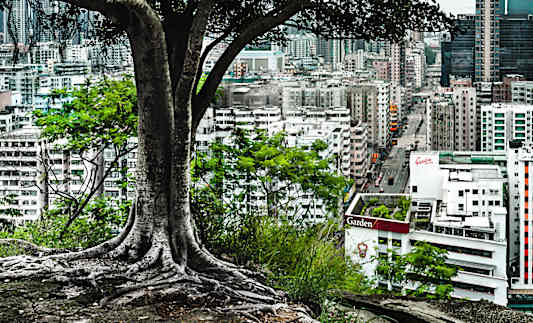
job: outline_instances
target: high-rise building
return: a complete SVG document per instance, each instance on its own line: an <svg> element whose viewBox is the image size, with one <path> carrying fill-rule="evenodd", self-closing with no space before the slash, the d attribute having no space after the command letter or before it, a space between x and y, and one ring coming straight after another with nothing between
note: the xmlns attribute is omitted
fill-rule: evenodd
<svg viewBox="0 0 533 323"><path fill-rule="evenodd" d="M27 0L14 0L9 2L12 7L4 9L4 31L6 43L26 44L30 33L30 26L31 12Z"/></svg>
<svg viewBox="0 0 533 323"><path fill-rule="evenodd" d="M351 132L350 142L351 156L350 174L352 179L354 179L356 185L363 185L367 177L367 173L370 165L370 161L368 147L367 125L361 121L357 123L353 123L350 128Z"/></svg>
<svg viewBox="0 0 533 323"><path fill-rule="evenodd" d="M459 15L456 23L460 29L459 33L452 36L451 40L441 42L441 55L442 59L441 70L441 85L446 87L450 86L450 76L473 79L474 74L474 49L476 33L475 35L475 15Z"/></svg>
<svg viewBox="0 0 533 323"><path fill-rule="evenodd" d="M351 118L352 122L362 121L368 125L368 140L370 145L374 148L373 152L377 152L380 149L384 149L389 146L391 139L391 134L390 130L391 126L390 111L390 83L381 81L374 81L349 88L348 89L348 106L350 109Z"/></svg>
<svg viewBox="0 0 533 323"><path fill-rule="evenodd" d="M406 65L406 61L405 44L402 40L402 42L391 44L390 48L391 66L391 81L393 84L397 84L405 86L406 79L405 75Z"/></svg>
<svg viewBox="0 0 533 323"><path fill-rule="evenodd" d="M529 186L529 170L533 164L533 145L530 143L510 142L508 146L508 161L507 166L509 185L509 214L508 261L510 281L509 298L509 303L515 303L522 294L530 294L533 290L533 278L532 274L533 264L533 256L530 256L533 245L529 243L533 238L532 234L533 206L531 202L532 196Z"/></svg>
<svg viewBox="0 0 533 323"><path fill-rule="evenodd" d="M511 83L511 95L513 103L519 103L533 105L533 81L519 81Z"/></svg>
<svg viewBox="0 0 533 323"><path fill-rule="evenodd" d="M507 6L506 10L508 15L524 15L533 14L533 5L531 1L529 0L506 0L507 2Z"/></svg>
<svg viewBox="0 0 533 323"><path fill-rule="evenodd" d="M452 98L455 108L455 114L454 118L455 122L455 126L454 151L472 151L476 150L476 142L478 138L478 134L476 125L477 119L477 112L476 107L477 103L476 88L457 88L453 90L453 98Z"/></svg>
<svg viewBox="0 0 533 323"><path fill-rule="evenodd" d="M505 16L501 23L501 28L499 32L500 38L500 49L499 53L500 59L500 74L502 78L508 74L518 74L522 75L528 80L533 80L533 14L529 16L525 15L516 16L512 15ZM533 11L533 2L528 1L530 6Z"/></svg>
<svg viewBox="0 0 533 323"><path fill-rule="evenodd" d="M481 107L481 112L482 116L481 121L481 150L489 152L494 151L503 151L507 149L509 142L518 141L524 141L529 142L533 140L533 124L531 120L533 112L533 105L501 103L495 103L490 105L485 105Z"/></svg>
<svg viewBox="0 0 533 323"><path fill-rule="evenodd" d="M452 40L442 42L442 63L441 86L449 86L449 75L472 77L473 82L495 82L502 81L506 75L515 74L521 74L528 80L533 80L533 63L531 59L533 55L533 2L528 0L476 0L476 16L462 15L458 16L457 24L462 31L457 35L452 35Z"/></svg>
<svg viewBox="0 0 533 323"><path fill-rule="evenodd" d="M346 53L344 47L344 42L338 39L328 39L318 38L317 43L317 55L323 57L325 65L326 65L332 70L337 70L342 62Z"/></svg>
<svg viewBox="0 0 533 323"><path fill-rule="evenodd" d="M505 5L504 0L476 0L476 11L475 20L476 24L475 45L475 58L474 63L475 69L475 73L474 77L476 82L491 82L500 80L499 65L500 67L500 32L502 17L504 13Z"/></svg>
<svg viewBox="0 0 533 323"><path fill-rule="evenodd" d="M512 102L512 83L515 82L521 81L525 81L525 79L523 75L513 74L512 75L508 75L504 76L503 81L503 85L505 90L503 102Z"/></svg>
<svg viewBox="0 0 533 323"><path fill-rule="evenodd" d="M428 128L431 128L430 133L431 150L442 150L453 151L455 131L455 116L451 93L447 93L444 95L434 97L429 104L428 115Z"/></svg>

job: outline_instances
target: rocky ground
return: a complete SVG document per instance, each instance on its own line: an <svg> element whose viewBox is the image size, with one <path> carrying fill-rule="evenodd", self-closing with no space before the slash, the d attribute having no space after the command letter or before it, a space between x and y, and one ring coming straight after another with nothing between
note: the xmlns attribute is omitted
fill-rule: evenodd
<svg viewBox="0 0 533 323"><path fill-rule="evenodd" d="M181 299L177 297L173 300L146 300L145 304L141 303L123 307L100 307L97 302L107 292L105 285L100 289L55 283L30 280L4 281L0 283L0 322L96 322L100 323L107 322L247 322L286 322L309 321L309 317L301 312L305 309L299 305L279 306L273 312L251 311L247 313L227 310L231 307L239 309L240 304L221 304L218 300L206 299L191 300L184 295Z"/></svg>
<svg viewBox="0 0 533 323"><path fill-rule="evenodd" d="M353 307L364 308L374 313L379 313L382 318L389 322L398 322L421 323L432 322L437 323L441 322L472 323L528 323L533 322L533 315L521 312L513 311L505 307L494 304L486 301L450 300L429 300L424 298L381 296L383 295L363 296L352 295L348 293L343 293L343 302Z"/></svg>
<svg viewBox="0 0 533 323"><path fill-rule="evenodd" d="M91 286L80 286L25 279L14 281L7 280L0 283L0 322L99 322L288 322L317 322L308 316L309 311L304 305L284 304L255 310L251 309L242 310L242 304L225 304L219 300L208 297L192 299L184 295L178 295L170 299L152 299L148 294L144 300L127 306L115 307L102 307L98 305L98 300L111 291L116 281L96 288ZM516 323L533 322L533 315L512 311L506 308L487 302L455 301L435 301L414 298L382 296L356 296L345 292L337 303L329 303L328 308L330 313L328 322L378 323L401 322L417 323L436 322L497 323L511 322Z"/></svg>

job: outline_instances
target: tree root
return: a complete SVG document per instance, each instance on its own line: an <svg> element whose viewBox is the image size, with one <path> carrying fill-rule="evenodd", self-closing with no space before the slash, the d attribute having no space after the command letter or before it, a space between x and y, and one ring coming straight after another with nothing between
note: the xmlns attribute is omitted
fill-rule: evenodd
<svg viewBox="0 0 533 323"><path fill-rule="evenodd" d="M289 309L289 305L285 303L277 303L275 304L250 304L234 306L230 306L219 310L219 313L225 314L230 313L243 316L254 322L261 322L261 320L253 314L270 314L274 316L278 316L280 310ZM300 315L293 321L313 323L314 322L319 323L310 317L306 310L300 307L290 306L290 309L294 312L298 313Z"/></svg>
<svg viewBox="0 0 533 323"><path fill-rule="evenodd" d="M127 304L149 297L156 299L188 290L184 297L210 298L220 300L223 304L243 302L253 304L277 304L283 299L283 295L254 278L259 276L248 270L217 259L206 250L193 243L189 246L184 261L174 258L165 225L160 223L150 233L150 245L142 247L136 245L146 232L133 230L137 224L134 202L126 226L118 236L95 247L80 251L69 252L65 250L43 248L24 241L14 240L5 241L25 248L39 257L19 256L0 258L0 279L14 279L36 277L58 282L88 285L98 290L102 296L101 305ZM104 288L108 282L114 283L112 293ZM243 311L251 319L253 314Z"/></svg>
<svg viewBox="0 0 533 323"><path fill-rule="evenodd" d="M78 250L81 250L81 248L71 248L69 249L65 248L57 249L51 248L47 248L39 246L27 241L18 239L0 239L0 246L8 246L17 248L22 250L25 254L34 256L38 257L52 255L62 253L66 253Z"/></svg>

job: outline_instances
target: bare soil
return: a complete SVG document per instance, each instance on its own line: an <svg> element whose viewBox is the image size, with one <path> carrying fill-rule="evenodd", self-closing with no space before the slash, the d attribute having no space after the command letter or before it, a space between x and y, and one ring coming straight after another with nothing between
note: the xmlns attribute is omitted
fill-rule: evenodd
<svg viewBox="0 0 533 323"><path fill-rule="evenodd" d="M222 304L219 300L207 298L191 299L185 295L174 295L173 299L150 299L149 294L144 300L130 305L118 307L102 307L97 303L103 297L109 294L118 282L110 281L98 288L91 286L79 286L71 284L66 285L61 283L25 279L13 281L4 281L0 283L0 322L99 322L238 322L259 320L261 322L294 322L299 321L299 311L289 308L281 309L275 313L253 313L249 316L219 310L240 304Z"/></svg>

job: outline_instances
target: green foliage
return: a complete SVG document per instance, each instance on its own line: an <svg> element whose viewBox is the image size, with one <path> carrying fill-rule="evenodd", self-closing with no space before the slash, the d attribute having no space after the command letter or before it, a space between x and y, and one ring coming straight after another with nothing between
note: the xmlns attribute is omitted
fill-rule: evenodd
<svg viewBox="0 0 533 323"><path fill-rule="evenodd" d="M211 145L209 155L199 154L192 164L192 179L195 189L204 192L193 192L193 196L202 197L202 199L193 199L193 203L202 204L195 207L199 210L208 209L228 212L216 213L220 216L225 215L233 217L238 217L251 211L249 205L256 191L266 197L266 214L281 217L285 216L291 218L302 210L290 204L302 193L311 194L314 198L325 201L329 214L336 215L338 210L338 199L350 182L342 176L335 175L331 170L332 160L322 158L319 153L328 147L321 141L315 142L309 150L296 147L286 147L285 142L285 133L279 133L270 137L264 132L260 131L250 134L242 130L236 130L232 138L233 145L218 143ZM228 188L235 193L234 198L229 201L223 201L224 193Z"/></svg>
<svg viewBox="0 0 533 323"><path fill-rule="evenodd" d="M285 221L281 222L276 219L264 216L260 217L250 216L247 221L226 231L212 247L216 255L230 260L238 264L254 268L258 267L269 274L268 278L271 284L286 291L291 300L298 301L320 305L322 301L332 290L345 290L357 293L362 293L367 291L369 285L358 267L347 262L344 257L344 249L338 247L338 237L340 233L335 231L339 224L333 222L309 226L293 225Z"/></svg>
<svg viewBox="0 0 533 323"><path fill-rule="evenodd" d="M64 236L60 238L60 234L69 218L64 211L68 206L61 202L53 209L46 212L43 216L41 220L30 222L22 226L18 226L12 231L0 231L0 238L9 238L26 240L41 246L52 248L68 248L79 247L86 248L91 247L110 239L115 235L118 229L124 226L131 202L115 206L111 200L107 198L98 198L89 203L81 215L72 224Z"/></svg>
<svg viewBox="0 0 533 323"><path fill-rule="evenodd" d="M126 77L121 80L113 80L105 79L93 84L89 78L83 86L74 90L55 90L51 96L57 99L65 99L71 101L63 104L63 109L50 109L46 111L37 109L33 111L37 126L41 128L42 136L52 142L61 139L66 139L67 143L63 148L80 152L111 145L124 146L129 137L136 134L137 126L137 108L136 89L131 77Z"/></svg>
<svg viewBox="0 0 533 323"><path fill-rule="evenodd" d="M41 137L46 138L48 142L55 144L55 148L78 154L84 163L90 163L93 168L90 172L81 170L71 171L71 180L84 181L81 186L83 190L76 194L70 194L61 191L55 186L50 184L50 180L57 182L53 170L45 158L43 159L45 183L48 187L51 194L61 199L62 215L69 216L65 226L61 231L61 237L75 219L80 216L85 208L99 193L103 193L104 180L114 171L122 176L115 182L123 188L127 187L132 178L128 176L128 167L119 165L119 159L137 147L128 143L128 139L136 135L138 118L137 109L136 89L132 78L125 75L124 79L116 80L104 79L95 83L89 79L80 87L73 90L66 89L53 91L51 98L55 100L60 100L63 104L61 109L49 108L41 110L34 110L33 114L37 126L41 127ZM108 164L104 163L103 153L105 149L113 149L114 159Z"/></svg>
<svg viewBox="0 0 533 323"><path fill-rule="evenodd" d="M381 205L381 206L376 207L373 209L372 210L372 216L375 217L390 219L391 219L390 212L390 211L385 205Z"/></svg>
<svg viewBox="0 0 533 323"><path fill-rule="evenodd" d="M202 241L215 255L241 265L252 267L258 266L269 273L268 278L272 284L286 291L292 300L316 303L317 307L329 291L338 289L360 292L368 286L358 267L349 264L345 261L343 249L338 247L336 223L307 226L292 217L296 210L289 210L283 203L298 191L311 192L318 198L323 198L329 203L328 210L335 215L338 198L348 183L343 177L332 174L329 167L331 160L320 158L320 152L328 148L323 141L318 141L306 149L285 146L285 133L280 133L270 137L261 131L252 135L239 130L232 139L233 145L213 144L209 155L199 156L193 161L192 174L193 183L192 196L192 206L196 224ZM268 210L264 212L247 207L255 191L259 191L267 196ZM283 191L273 184L282 182Z"/></svg>
<svg viewBox="0 0 533 323"><path fill-rule="evenodd" d="M20 255L25 253L24 249L18 247L13 245L0 245L0 258L1 258ZM2 232L1 230L0 233Z"/></svg>
<svg viewBox="0 0 533 323"><path fill-rule="evenodd" d="M392 285L401 285L407 282L414 282L417 287L411 294L418 296L426 296L430 298L449 298L453 288L451 284L451 280L457 273L457 267L446 264L447 255L447 251L434 246L426 242L417 242L412 251L404 255L399 255L392 251L391 261L389 261L388 256L380 255L373 257L373 261L377 261L376 273L379 280L388 282Z"/></svg>

